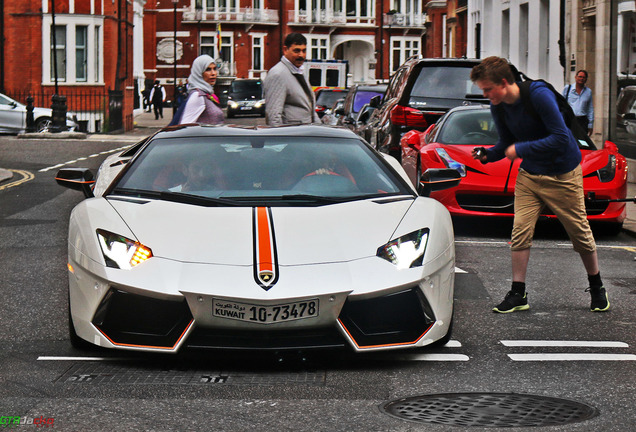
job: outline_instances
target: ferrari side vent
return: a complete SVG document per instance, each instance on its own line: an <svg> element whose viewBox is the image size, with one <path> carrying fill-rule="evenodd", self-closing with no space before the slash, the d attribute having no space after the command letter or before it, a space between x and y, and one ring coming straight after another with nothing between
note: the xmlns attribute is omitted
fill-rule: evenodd
<svg viewBox="0 0 636 432"><path fill-rule="evenodd" d="M434 315L430 306L419 288L415 287L407 290L379 297L362 300L346 300L338 320L359 348L367 348L385 346L406 345L415 343L427 332L435 321Z"/></svg>
<svg viewBox="0 0 636 432"><path fill-rule="evenodd" d="M146 348L171 349L175 347L193 321L193 319L185 299L178 301L163 300L129 293L112 287L105 296L97 310L92 322L113 344Z"/></svg>

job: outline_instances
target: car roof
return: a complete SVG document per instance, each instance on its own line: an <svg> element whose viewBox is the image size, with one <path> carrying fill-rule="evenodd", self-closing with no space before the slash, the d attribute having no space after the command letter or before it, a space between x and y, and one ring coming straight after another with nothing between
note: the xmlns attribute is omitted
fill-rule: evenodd
<svg viewBox="0 0 636 432"><path fill-rule="evenodd" d="M168 138L204 137L227 136L259 136L263 137L272 136L302 137L339 138L360 140L360 137L348 128L334 126L320 125L293 125L272 127L268 126L219 125L206 125L190 124L186 125L169 126L163 129L153 136L153 139Z"/></svg>
<svg viewBox="0 0 636 432"><path fill-rule="evenodd" d="M354 86L357 91L363 90L361 91L386 91L388 84L377 84L373 85L365 84L358 84Z"/></svg>

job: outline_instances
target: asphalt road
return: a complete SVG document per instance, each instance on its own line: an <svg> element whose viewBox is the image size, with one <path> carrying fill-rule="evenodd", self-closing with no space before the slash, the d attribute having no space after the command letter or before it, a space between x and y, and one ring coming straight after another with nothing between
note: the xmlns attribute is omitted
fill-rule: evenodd
<svg viewBox="0 0 636 432"><path fill-rule="evenodd" d="M67 330L66 232L71 208L83 199L81 193L57 187L53 177L59 165L96 168L107 155L128 144L122 139L107 141L32 141L0 136L0 166L14 170L13 185L0 189L0 294L4 304L0 316L0 416L19 416L28 422L21 431L36 427L36 421L54 421L49 430L72 431L404 431L481 430L485 428L409 421L385 413L386 403L414 396L467 393L472 394L536 395L578 402L592 408L595 416L584 421L543 428L512 427L507 430L594 431L632 431L636 426L636 344L634 302L636 291L636 239L626 235L597 237L603 277L612 303L612 310L603 314L590 313L583 268L562 230L552 222L540 224L532 254L528 282L530 311L505 315L493 314L490 308L502 298L510 284L508 239L510 227L506 221L456 220L457 277L455 327L451 344L440 349L355 356L349 353L234 354L219 352L187 351L174 356L132 354L103 350L77 351L69 345ZM494 406L483 411L499 419L502 411ZM553 416L565 417L568 410L560 408Z"/></svg>

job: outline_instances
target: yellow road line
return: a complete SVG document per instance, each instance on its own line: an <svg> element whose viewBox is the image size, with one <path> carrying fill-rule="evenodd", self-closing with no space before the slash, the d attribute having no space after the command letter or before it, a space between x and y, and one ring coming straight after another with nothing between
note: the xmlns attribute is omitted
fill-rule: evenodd
<svg viewBox="0 0 636 432"><path fill-rule="evenodd" d="M20 185L21 184L31 180L35 177L31 172L22 170L15 170L12 169L8 170L23 177L18 180L14 181L13 181L6 184L0 186L0 190L8 189L8 188Z"/></svg>

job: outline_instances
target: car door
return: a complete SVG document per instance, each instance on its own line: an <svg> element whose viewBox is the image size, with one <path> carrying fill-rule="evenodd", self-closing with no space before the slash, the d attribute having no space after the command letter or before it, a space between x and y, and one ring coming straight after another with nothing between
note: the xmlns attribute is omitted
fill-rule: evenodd
<svg viewBox="0 0 636 432"><path fill-rule="evenodd" d="M0 131L5 132L18 132L24 130L25 118L26 111L23 106L12 99L0 93Z"/></svg>

